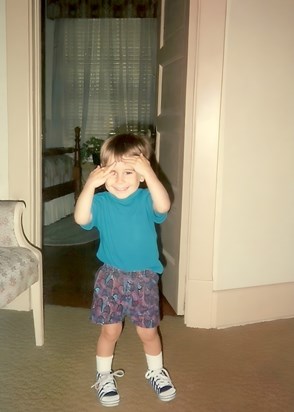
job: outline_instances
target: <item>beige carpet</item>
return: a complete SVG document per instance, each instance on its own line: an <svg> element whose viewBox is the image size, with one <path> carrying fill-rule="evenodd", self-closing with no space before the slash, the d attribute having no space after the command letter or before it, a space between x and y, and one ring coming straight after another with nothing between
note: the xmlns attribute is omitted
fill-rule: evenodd
<svg viewBox="0 0 294 412"><path fill-rule="evenodd" d="M178 391L176 399L169 403L163 403L158 400L144 379L145 361L141 345L132 326L128 321L116 350L115 367L125 369L126 375L118 381L121 398L121 404L112 410L130 412L155 412L159 411L180 412L294 412L294 319L277 321L222 330L206 330L185 328L182 317L167 317L162 322L161 330L164 342L165 363L171 374ZM86 412L111 410L100 406L97 402L95 391L90 389L95 373L95 346L99 329L88 321L88 310L84 309L53 306L46 306L45 311L46 334L44 347L38 348L34 346L32 315L28 313L0 310L0 412L70 412Z"/></svg>

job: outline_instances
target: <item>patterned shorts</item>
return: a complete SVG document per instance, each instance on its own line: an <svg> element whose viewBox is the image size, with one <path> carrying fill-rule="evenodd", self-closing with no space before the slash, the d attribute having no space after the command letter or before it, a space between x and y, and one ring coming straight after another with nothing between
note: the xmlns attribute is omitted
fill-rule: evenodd
<svg viewBox="0 0 294 412"><path fill-rule="evenodd" d="M127 315L135 325L145 328L153 328L158 326L160 321L159 302L159 293L158 284L159 278L158 274L149 270L130 272L125 272L108 265L104 264L96 273L92 306L91 311L91 319L93 323L100 324L113 324L122 322Z"/></svg>

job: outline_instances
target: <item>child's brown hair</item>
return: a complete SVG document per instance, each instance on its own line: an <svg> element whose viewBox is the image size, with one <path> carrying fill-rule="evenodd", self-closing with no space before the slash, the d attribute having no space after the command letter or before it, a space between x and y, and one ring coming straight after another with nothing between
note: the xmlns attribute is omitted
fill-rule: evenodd
<svg viewBox="0 0 294 412"><path fill-rule="evenodd" d="M100 157L102 166L106 166L108 163L110 158L113 156L115 161L120 161L123 156L138 156L142 153L149 161L153 154L152 146L148 138L131 134L119 134L106 139L101 148Z"/></svg>

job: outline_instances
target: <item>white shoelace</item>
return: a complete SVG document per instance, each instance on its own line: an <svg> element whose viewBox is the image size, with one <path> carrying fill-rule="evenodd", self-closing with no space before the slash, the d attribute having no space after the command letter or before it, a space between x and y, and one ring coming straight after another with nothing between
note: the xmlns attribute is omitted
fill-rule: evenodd
<svg viewBox="0 0 294 412"><path fill-rule="evenodd" d="M164 368L160 370L151 370L153 371L148 370L145 375L146 380L147 379L151 379L152 381L151 382L157 392L160 392L161 388L168 386L173 387L170 377L167 371Z"/></svg>
<svg viewBox="0 0 294 412"><path fill-rule="evenodd" d="M91 386L91 388L95 388L97 391L101 388L103 388L104 393L111 392L112 390L116 391L117 390L115 384L114 377L123 377L125 373L124 372L123 370L117 370L117 371L106 373L102 373L97 375L98 377L97 381Z"/></svg>

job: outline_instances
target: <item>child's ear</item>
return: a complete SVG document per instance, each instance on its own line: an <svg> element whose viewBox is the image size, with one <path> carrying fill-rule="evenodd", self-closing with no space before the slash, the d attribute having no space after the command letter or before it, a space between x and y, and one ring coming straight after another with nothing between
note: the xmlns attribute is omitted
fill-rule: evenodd
<svg viewBox="0 0 294 412"><path fill-rule="evenodd" d="M140 178L140 182L144 182L144 177L142 175Z"/></svg>

